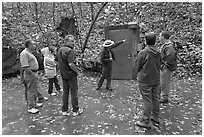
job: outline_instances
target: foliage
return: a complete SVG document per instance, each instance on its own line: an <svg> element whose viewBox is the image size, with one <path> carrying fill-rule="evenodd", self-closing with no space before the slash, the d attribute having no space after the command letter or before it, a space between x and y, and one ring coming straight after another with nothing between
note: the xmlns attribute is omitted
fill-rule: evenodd
<svg viewBox="0 0 204 137"><path fill-rule="evenodd" d="M110 25L123 24L130 22L138 22L143 30L153 31L158 34L163 30L167 30L171 31L173 35L172 40L177 41L184 47L179 53L181 58L179 62L179 68L177 72L179 76L194 75L201 75L202 65L202 51L202 3L196 2L167 2L113 2L108 4L98 18L92 30L88 40L88 45L82 57L81 54L82 46L86 38L87 32L93 22L98 10L104 4L99 2L81 2L83 3L77 2L73 3L69 2L51 3L39 2L35 3L7 2L2 2L2 36L3 46L16 46L23 43L28 38L32 38L38 42L38 49L50 44L51 39L57 40L60 34L54 31L55 29L60 22L62 17L69 17L73 16L77 19L76 25L78 26L79 34L77 48L79 60L83 57L83 61L90 65L90 62L98 62L98 57L104 37L104 26Z"/></svg>

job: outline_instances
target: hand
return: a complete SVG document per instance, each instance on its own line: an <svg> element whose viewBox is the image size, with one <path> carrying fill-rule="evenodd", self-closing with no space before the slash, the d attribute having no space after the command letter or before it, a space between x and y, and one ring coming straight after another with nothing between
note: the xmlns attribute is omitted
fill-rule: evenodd
<svg viewBox="0 0 204 137"><path fill-rule="evenodd" d="M121 41L125 42L127 40L125 39Z"/></svg>

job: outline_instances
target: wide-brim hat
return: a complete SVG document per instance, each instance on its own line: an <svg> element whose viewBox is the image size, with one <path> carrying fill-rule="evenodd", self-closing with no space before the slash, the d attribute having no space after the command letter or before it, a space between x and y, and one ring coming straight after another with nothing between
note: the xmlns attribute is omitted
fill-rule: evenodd
<svg viewBox="0 0 204 137"><path fill-rule="evenodd" d="M110 40L106 40L103 45L103 47L109 47L113 45L114 43L114 41Z"/></svg>

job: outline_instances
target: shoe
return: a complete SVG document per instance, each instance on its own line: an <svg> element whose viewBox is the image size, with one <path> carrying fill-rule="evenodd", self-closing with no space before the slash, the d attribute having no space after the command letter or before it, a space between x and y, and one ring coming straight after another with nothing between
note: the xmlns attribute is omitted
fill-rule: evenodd
<svg viewBox="0 0 204 137"><path fill-rule="evenodd" d="M101 87L97 87L96 90L99 90L100 88Z"/></svg>
<svg viewBox="0 0 204 137"><path fill-rule="evenodd" d="M107 90L112 91L114 90L111 88L106 88Z"/></svg>
<svg viewBox="0 0 204 137"><path fill-rule="evenodd" d="M143 121L137 121L136 124L137 126L148 129L151 129L151 125L150 125L148 121L148 123Z"/></svg>
<svg viewBox="0 0 204 137"><path fill-rule="evenodd" d="M43 106L43 103L36 103L36 107L38 108Z"/></svg>
<svg viewBox="0 0 204 137"><path fill-rule="evenodd" d="M63 112L62 113L63 116L67 116L71 114L66 111L65 111Z"/></svg>
<svg viewBox="0 0 204 137"><path fill-rule="evenodd" d="M83 109L79 108L77 112L73 112L73 116L77 116L83 113Z"/></svg>
<svg viewBox="0 0 204 137"><path fill-rule="evenodd" d="M170 101L167 99L160 99L159 102L162 103L168 103Z"/></svg>
<svg viewBox="0 0 204 137"><path fill-rule="evenodd" d="M59 89L61 90L56 90L59 92L63 92L63 89Z"/></svg>
<svg viewBox="0 0 204 137"><path fill-rule="evenodd" d="M43 101L48 101L48 99L49 98L45 97L44 96Z"/></svg>
<svg viewBox="0 0 204 137"><path fill-rule="evenodd" d="M36 102L41 103L42 103L48 100L48 98L46 97L41 98L39 99L40 98L36 99L39 101Z"/></svg>
<svg viewBox="0 0 204 137"><path fill-rule="evenodd" d="M50 93L52 94L48 94L51 96L56 96L58 94L55 92Z"/></svg>
<svg viewBox="0 0 204 137"><path fill-rule="evenodd" d="M31 108L27 110L29 113L35 114L39 112L39 110L35 108Z"/></svg>

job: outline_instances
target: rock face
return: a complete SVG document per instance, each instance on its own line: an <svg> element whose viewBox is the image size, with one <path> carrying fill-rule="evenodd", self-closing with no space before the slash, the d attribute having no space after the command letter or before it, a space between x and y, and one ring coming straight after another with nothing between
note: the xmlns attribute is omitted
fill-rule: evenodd
<svg viewBox="0 0 204 137"><path fill-rule="evenodd" d="M15 75L19 74L21 69L20 62L19 53L25 48L22 46L20 47L18 47L18 49L11 47L3 47L2 50L2 76L5 77L15 76ZM38 61L39 65L39 70L43 70L44 69L43 62L43 57L41 53L37 52L34 53L34 54Z"/></svg>
<svg viewBox="0 0 204 137"><path fill-rule="evenodd" d="M19 73L19 61L17 59L17 50L15 48L9 47L3 47L2 50L2 74L5 75L11 74L14 73Z"/></svg>
<svg viewBox="0 0 204 137"><path fill-rule="evenodd" d="M75 36L75 37L79 34L77 28L76 24L75 23L75 19L73 17L69 18L67 17L63 17L65 18L62 18L60 23L58 27L55 29L59 32L61 32L61 36L60 34L61 37L65 37L66 35L71 34Z"/></svg>

